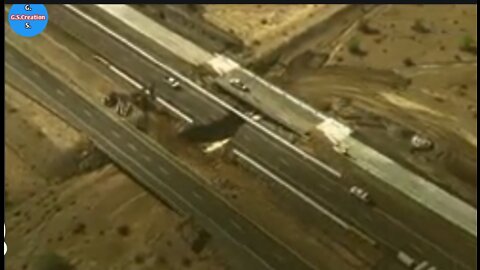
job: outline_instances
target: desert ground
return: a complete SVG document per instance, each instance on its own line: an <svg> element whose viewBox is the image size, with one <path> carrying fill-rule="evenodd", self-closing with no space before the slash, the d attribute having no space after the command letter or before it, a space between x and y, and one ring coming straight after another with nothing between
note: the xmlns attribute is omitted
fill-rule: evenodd
<svg viewBox="0 0 480 270"><path fill-rule="evenodd" d="M384 7L373 16L358 22L336 40L334 48L326 60L320 54L325 50L320 46L310 48L297 58L290 62L280 75L272 73L272 78L295 94L355 127L359 134L372 145L383 148L385 152L404 161L406 165L414 168L447 190L476 206L476 151L477 137L476 106L477 102L476 51L465 50L464 43L476 36L476 10L467 5L433 6L394 5ZM423 134L436 144L432 151L411 153L408 141L410 134ZM419 31L417 23L426 28ZM360 52L356 51L358 44Z"/></svg>
<svg viewBox="0 0 480 270"><path fill-rule="evenodd" d="M9 249L10 256L7 264L14 268L34 269L38 258L56 254L79 269L177 269L230 269L223 252L210 241L202 251L195 251L197 237L202 241L202 230L193 225L188 218L173 211L159 199L150 195L94 148L82 134L17 90L25 85L12 78L7 78L7 103L21 102L36 105L31 107L17 105L14 109L6 110L6 123L12 127L6 141L8 152L8 166L7 191L11 202L7 210L7 241L16 242ZM366 269L379 257L378 253L356 236L347 234L332 238L330 229L316 226L322 220L310 221L293 207L278 203L292 195L281 192L225 156L221 151L207 155L202 152L204 145L179 138L176 128L179 123L160 108L146 111L137 106L130 120L134 125L143 126L146 132L202 175L209 186L230 203L256 220L266 228L282 236L282 240L299 249L313 261L321 265L346 269ZM98 63L87 48L80 45L52 25L47 29L46 34L37 38L34 45L28 40L16 36L11 31L6 34L7 40L23 50L40 64L58 77L68 81L95 102L100 103L102 97L114 89L128 94L132 86L111 79L112 74ZM55 167L41 178L31 167L32 161L39 168ZM53 142L60 145L58 151L37 151L40 146L47 144L47 150ZM66 160L66 153L72 156L71 168L55 163ZM33 135L25 138L15 135L23 130L33 130ZM29 181L21 180L24 174L31 175ZM34 121L26 127L21 121ZM38 128L47 135L39 136ZM23 248L34 243L30 248Z"/></svg>
<svg viewBox="0 0 480 270"><path fill-rule="evenodd" d="M312 36L301 35L323 22L326 13L340 6L334 5L200 5L186 12L201 14L200 19L243 43L240 50L230 52L240 60L254 67L258 60L262 75L323 111L349 124L363 140L476 207L477 96L476 55L476 6L462 5L385 5L345 14L327 23L337 26L330 31L314 31ZM55 257L79 269L97 270L174 269L220 270L233 268L226 253L198 226L187 216L177 213L162 200L151 195L104 155L80 132L22 93L22 83L7 77L5 96L6 219L8 251L7 269L36 270L45 258ZM270 185L255 173L244 168L221 151L205 154L202 150L206 145L178 137L179 122L160 108L144 108L136 103L134 114L129 120L181 159L205 179L207 185L226 201L276 234L310 260L329 269L350 270L371 269L382 257L381 253L353 235L337 235L329 228L318 226L323 221L310 219L296 209L281 202L290 196ZM34 60L96 102L113 90L129 95L133 91L131 85L111 79L113 75L92 58L93 52L53 25L49 25L45 33L33 39L20 38L7 29L6 40L25 51ZM409 139L414 134L420 134L434 142L434 148L425 152L412 151ZM152 17L162 17L154 6L136 7ZM187 30L196 39L206 39L199 31ZM329 159L328 151L317 155ZM293 39L299 46L286 46Z"/></svg>

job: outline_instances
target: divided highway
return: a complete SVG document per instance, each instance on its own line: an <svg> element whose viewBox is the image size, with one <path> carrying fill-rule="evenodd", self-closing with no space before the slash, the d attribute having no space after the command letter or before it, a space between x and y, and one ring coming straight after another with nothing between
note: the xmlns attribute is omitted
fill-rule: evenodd
<svg viewBox="0 0 480 270"><path fill-rule="evenodd" d="M432 242L417 231L429 231L428 226L417 230L412 230L410 224L403 224L407 221L392 218L385 213L368 209L348 196L348 191L340 185L335 183L335 176L317 164L311 162L289 148L252 127L248 125L245 137L239 137L236 146L267 168L276 173L283 179L296 187L302 192L333 211L352 224L360 228L381 243L395 250L404 250L419 256L419 259L428 259L436 263L440 269L473 269L476 263L475 249L471 248L472 242L461 237L459 241L452 241ZM157 95L171 103L200 123L207 123L225 116L229 112L187 85L185 91L176 92L164 83L164 76L170 75L156 59L134 52L131 48L92 24L79 17L62 6L54 6L51 11L53 22L58 24L81 41L117 66L123 68L125 72L145 83L154 82L164 91L157 91ZM390 211L402 213L403 217L409 220L408 214L388 206L384 206ZM430 220L431 215L425 215L425 224L433 224ZM450 231L445 231L448 236Z"/></svg>
<svg viewBox="0 0 480 270"><path fill-rule="evenodd" d="M98 147L106 153L118 164L132 175L141 184L147 188L153 193L164 198L180 210L191 214L209 231L220 237L234 247L238 255L245 259L245 269L293 269L298 270L314 268L302 259L294 252L243 216L221 199L199 183L199 176L195 174L162 147L123 121L116 120L101 109L73 90L66 84L50 74L42 67L33 62L7 43L6 48L6 65L7 79L19 78L30 85L30 89L23 89L26 93L45 105L61 117L86 133Z"/></svg>
<svg viewBox="0 0 480 270"><path fill-rule="evenodd" d="M169 91L158 91L154 94L168 102L176 104L176 107L186 115L195 120L195 124L207 124L227 116L228 112L221 108L212 104L212 102L196 91L191 89L184 89L187 91L176 91L170 88L165 81L165 77L173 75L160 67L163 63L159 63L157 59L152 58L148 59L145 55L141 55L134 51L124 43L120 42L111 35L116 33L105 34L105 29L100 29L96 26L82 18L74 14L63 5L53 5L49 7L49 20L83 43L93 51L97 52L99 56L106 59L113 65L117 67L121 67L123 72L134 78L140 78L145 85L154 84L157 89L166 89Z"/></svg>
<svg viewBox="0 0 480 270"><path fill-rule="evenodd" d="M432 230L436 220L432 218L434 213L424 213L423 220L418 221L424 226L414 231L400 221L393 218L384 208L388 208L392 211L398 211L398 208L380 205L376 206L366 205L350 195L348 189L330 175L313 164L273 142L267 137L257 132L250 126L244 126L237 133L233 142L236 148L242 153L289 185L295 188L303 194L317 202L331 212L336 214L339 218L360 229L380 244L389 248L394 251L401 250L421 260L426 259L432 262L440 269L472 269L476 263L475 242L465 236L461 237L456 235L450 239L448 232L441 243L430 242L421 232L428 230ZM378 194L372 191L372 197ZM455 242L451 239L461 239ZM410 215L417 215L411 211Z"/></svg>

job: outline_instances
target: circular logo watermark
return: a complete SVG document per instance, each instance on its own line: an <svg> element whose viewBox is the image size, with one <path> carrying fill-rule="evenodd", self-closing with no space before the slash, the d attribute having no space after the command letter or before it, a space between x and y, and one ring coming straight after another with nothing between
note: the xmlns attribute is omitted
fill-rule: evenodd
<svg viewBox="0 0 480 270"><path fill-rule="evenodd" d="M45 28L48 22L48 13L46 7L42 4L13 4L9 12L8 19L11 29L19 35L26 37L32 37L37 35L41 33Z"/></svg>

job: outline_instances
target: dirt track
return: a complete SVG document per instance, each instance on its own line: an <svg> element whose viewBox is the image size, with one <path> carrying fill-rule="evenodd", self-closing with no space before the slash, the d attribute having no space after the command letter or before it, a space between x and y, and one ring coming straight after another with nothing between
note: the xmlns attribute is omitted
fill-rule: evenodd
<svg viewBox="0 0 480 270"><path fill-rule="evenodd" d="M396 5L387 7L364 23L360 22L339 39L337 47L331 53L326 63L318 60L313 46L291 62L284 73L271 75L284 89L295 89L294 93L318 107L350 123L368 142L423 174L427 175L442 187L476 205L476 101L477 97L476 88L476 55L460 49L461 41L467 36L476 37L476 10L470 6L428 6ZM424 134L433 140L436 146L433 152L414 154L410 153L409 138L416 133ZM423 33L413 29L418 18L429 32ZM353 45L360 47L360 52L351 50Z"/></svg>

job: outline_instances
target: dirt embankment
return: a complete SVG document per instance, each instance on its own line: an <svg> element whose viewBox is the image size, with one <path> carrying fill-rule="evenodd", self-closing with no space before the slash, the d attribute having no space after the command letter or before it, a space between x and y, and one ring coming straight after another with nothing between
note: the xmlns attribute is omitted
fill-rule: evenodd
<svg viewBox="0 0 480 270"><path fill-rule="evenodd" d="M87 174L75 172L75 177L63 176L63 172L70 169L70 165L76 168L84 168L81 161L94 149L83 148L85 137L53 114L19 92L26 85L16 78L7 77L6 108L7 135L6 172L7 207L6 218L8 252L6 256L7 269L33 269L37 256L46 253L50 259L56 254L78 269L198 269L226 269L225 264L202 232L145 191L130 178L113 166L108 166ZM65 46L79 46L72 38L63 36L63 40L53 40L51 34L56 30L51 27L34 41L11 34L11 30L6 33L7 39L38 63L77 90L85 90L89 97L97 101L112 89L122 89L124 85L115 84L91 65L93 53L73 55ZM63 181L53 181L61 173Z"/></svg>
<svg viewBox="0 0 480 270"><path fill-rule="evenodd" d="M315 52L324 48L321 41L293 60L280 75L274 72L270 74L279 85L323 110L349 123L368 142L399 161L427 175L440 186L476 205L476 91L477 84L476 69L476 9L471 6L456 5L431 6L427 5L387 5L373 16L359 22L339 39L334 49L330 51L326 63L319 60ZM432 140L435 146L431 152L412 152L410 142L413 134L420 134Z"/></svg>
<svg viewBox="0 0 480 270"><path fill-rule="evenodd" d="M286 34L283 40L274 46L270 44L270 49L259 53L248 62L252 64L252 68L258 72L264 73L270 68L270 71L281 72L290 64L292 60L303 54L306 51L311 51L311 47L315 46L316 50L312 51L315 58L319 65L327 60L328 51L332 49L334 41L348 29L353 24L376 8L374 5L326 5L323 9L317 12L314 17L312 14L310 19L300 24L303 27L298 27L296 33Z"/></svg>
<svg viewBox="0 0 480 270"><path fill-rule="evenodd" d="M224 264L216 259L211 250L205 248L207 244L202 239L197 240L198 232L189 221L183 219L161 204L130 179L113 167L109 166L99 171L77 177L58 185L51 185L33 194L21 204L7 212L7 242L9 246L6 263L8 269L31 269L36 262L32 259L45 252L52 252L64 258L78 269L104 270L109 269L195 269L199 270L214 269L225 269Z"/></svg>
<svg viewBox="0 0 480 270"><path fill-rule="evenodd" d="M51 114L43 108L19 92L14 86L7 84L5 93L6 117L5 115L6 126L5 143L8 149L13 152L30 165L32 170L44 177L48 179L63 179L75 173L79 169L77 165L81 159L81 153L88 145L87 139L78 132L67 125Z"/></svg>
<svg viewBox="0 0 480 270"><path fill-rule="evenodd" d="M205 8L201 5L134 5L135 8L159 23L171 29L175 32L189 39L209 51L214 52L230 54L235 54L240 52L244 47L243 41L228 31L221 29L204 18Z"/></svg>

